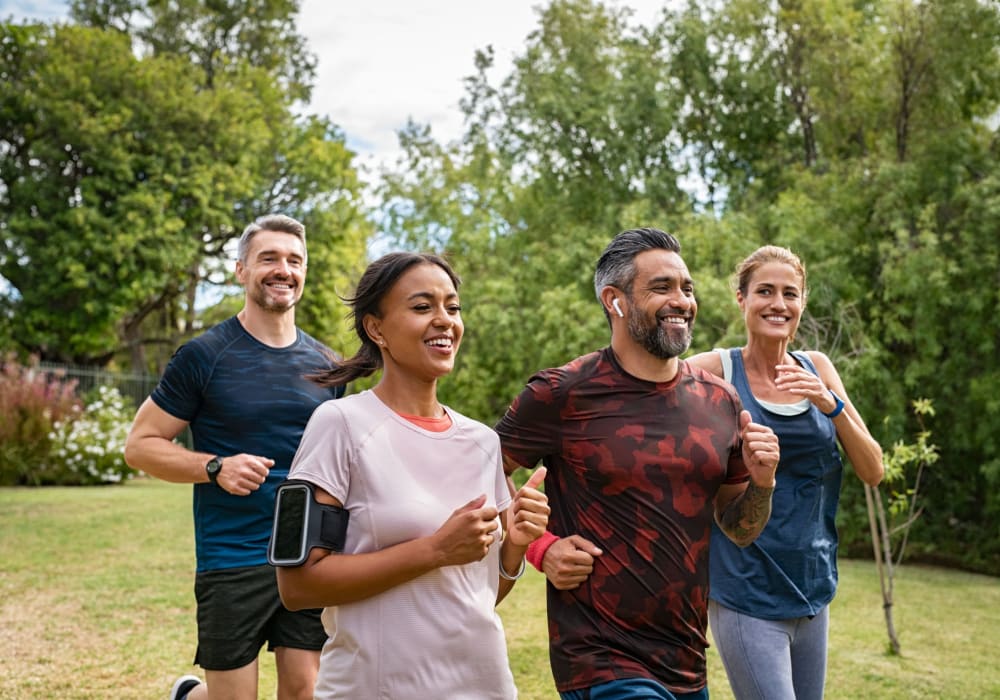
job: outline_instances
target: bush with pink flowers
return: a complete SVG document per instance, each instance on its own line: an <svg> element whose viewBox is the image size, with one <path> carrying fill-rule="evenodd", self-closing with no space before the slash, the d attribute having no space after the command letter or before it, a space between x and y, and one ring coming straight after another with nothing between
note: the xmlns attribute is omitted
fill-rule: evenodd
<svg viewBox="0 0 1000 700"><path fill-rule="evenodd" d="M131 416L130 408L115 388L99 387L84 400L77 394L77 381L67 379L60 373L41 370L36 364L21 364L9 355L0 361L0 486L57 484L74 485L117 482L132 475L121 455Z"/></svg>

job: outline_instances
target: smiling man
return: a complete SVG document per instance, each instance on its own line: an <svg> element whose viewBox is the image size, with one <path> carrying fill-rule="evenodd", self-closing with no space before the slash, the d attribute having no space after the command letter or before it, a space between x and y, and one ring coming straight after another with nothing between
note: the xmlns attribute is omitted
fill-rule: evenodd
<svg viewBox="0 0 1000 700"><path fill-rule="evenodd" d="M757 536L769 517L779 445L771 429L751 422L733 387L679 359L689 346L697 308L693 283L675 237L654 228L626 230L614 238L598 260L594 280L596 293L611 327L611 346L534 375L497 425L507 473L542 462L548 469L544 487L550 503L549 535L529 548L529 560L547 574L551 670L562 700L686 699L707 698L705 649L707 645L708 545L713 518L733 541L744 547Z"/></svg>
<svg viewBox="0 0 1000 700"><path fill-rule="evenodd" d="M195 584L199 641L194 662L205 670L207 685L191 674L180 677L171 692L170 700L201 700L210 697L257 700L258 654L265 641L276 656L279 700L311 698L325 635L317 609L290 613L280 602L274 569L267 564L266 553L272 526L275 490L285 478L307 422L320 402L343 395L343 388L323 388L305 377L330 367L334 353L295 326L295 306L302 296L307 262L304 226L288 216L270 215L247 226L239 241L235 276L246 292L242 311L177 349L155 390L138 411L126 443L125 458L129 465L165 481L194 484L193 502L197 564ZM189 425L193 441L193 451L173 441Z"/></svg>

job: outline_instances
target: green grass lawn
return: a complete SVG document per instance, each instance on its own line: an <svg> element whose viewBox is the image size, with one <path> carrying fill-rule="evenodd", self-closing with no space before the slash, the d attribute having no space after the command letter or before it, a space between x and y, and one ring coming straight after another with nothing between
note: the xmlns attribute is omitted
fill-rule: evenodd
<svg viewBox="0 0 1000 700"><path fill-rule="evenodd" d="M177 674L199 671L191 665L195 643L193 584L194 559L189 487L142 479L116 487L21 489L0 489L0 696L5 700L118 698L163 699ZM906 566L897 571L895 620L903 655L889 656L877 575L869 562L841 561L841 587L832 607L828 698L879 700L902 698L1000 698L1000 579L932 568ZM551 700L557 698L549 675L543 577L531 569L500 608L505 624L514 674L523 700ZM710 687L713 700L732 698L714 648L709 650ZM274 665L270 654L262 653L261 698L274 698Z"/></svg>

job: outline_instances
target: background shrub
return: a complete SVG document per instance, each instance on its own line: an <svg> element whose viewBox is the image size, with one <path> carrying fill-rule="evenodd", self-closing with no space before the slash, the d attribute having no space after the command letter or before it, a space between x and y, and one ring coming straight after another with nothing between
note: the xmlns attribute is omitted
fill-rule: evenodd
<svg viewBox="0 0 1000 700"><path fill-rule="evenodd" d="M0 370L0 485L40 484L37 478L39 467L48 464L52 445L50 435L56 423L68 420L79 413L82 403L75 391L77 382L68 380L56 373L46 373L33 366L23 366L10 356L4 358Z"/></svg>
<svg viewBox="0 0 1000 700"><path fill-rule="evenodd" d="M133 472L125 464L122 454L134 408L114 387L99 386L82 398L77 393L77 381L66 379L62 373L41 371L36 365L21 365L9 356L4 360L0 374L0 485L82 485L119 482L132 476Z"/></svg>
<svg viewBox="0 0 1000 700"><path fill-rule="evenodd" d="M82 485L119 482L132 477L134 473L123 460L123 451L134 409L115 387L100 386L86 398L84 408L65 420L56 422L49 437L52 442L52 449L45 472L38 475L43 483L66 485Z"/></svg>

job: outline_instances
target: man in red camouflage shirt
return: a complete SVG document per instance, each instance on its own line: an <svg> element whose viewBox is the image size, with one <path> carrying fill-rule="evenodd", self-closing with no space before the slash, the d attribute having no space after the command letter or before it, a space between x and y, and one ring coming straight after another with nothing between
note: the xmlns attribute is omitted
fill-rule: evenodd
<svg viewBox="0 0 1000 700"><path fill-rule="evenodd" d="M552 510L549 521L550 536L535 552L534 563L547 573L551 666L562 700L707 699L706 670L709 535L713 517L732 540L745 547L758 535L768 519L778 455L778 440L769 428L751 422L731 385L678 359L689 347L697 307L693 285L675 237L653 228L620 232L604 251L596 267L595 289L611 327L611 346L534 375L498 424L507 473L542 462L548 467L545 487Z"/></svg>

